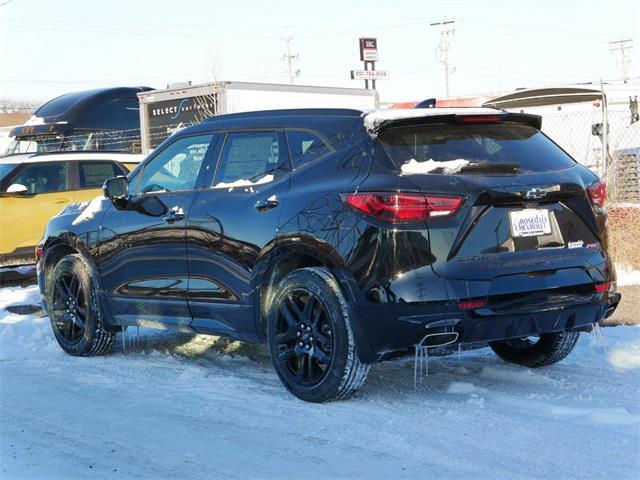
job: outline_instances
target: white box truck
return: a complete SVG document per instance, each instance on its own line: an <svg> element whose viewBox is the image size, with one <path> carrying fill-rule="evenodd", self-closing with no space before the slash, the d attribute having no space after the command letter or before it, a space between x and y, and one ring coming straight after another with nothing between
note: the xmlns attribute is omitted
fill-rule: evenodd
<svg viewBox="0 0 640 480"><path fill-rule="evenodd" d="M143 92L139 93L142 153L147 154L177 130L198 123L209 116L250 111L295 108L349 108L367 110L376 108L378 101L377 91L349 88L310 86L301 85L219 81L205 84L171 87L166 89Z"/></svg>

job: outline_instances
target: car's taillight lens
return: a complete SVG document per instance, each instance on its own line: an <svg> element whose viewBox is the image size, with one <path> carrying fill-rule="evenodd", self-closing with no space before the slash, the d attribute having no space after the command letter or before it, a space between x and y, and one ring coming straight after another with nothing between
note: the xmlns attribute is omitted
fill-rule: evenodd
<svg viewBox="0 0 640 480"><path fill-rule="evenodd" d="M464 115L459 118L465 123L475 123L492 122L496 122L502 120L505 116L497 115Z"/></svg>
<svg viewBox="0 0 640 480"><path fill-rule="evenodd" d="M587 187L587 192L590 200L593 206L598 207L603 207L606 200L607 194L606 183L599 180Z"/></svg>
<svg viewBox="0 0 640 480"><path fill-rule="evenodd" d="M464 310L472 310L485 307L487 303L485 299L470 299L472 300L467 300L459 302L458 305L459 309Z"/></svg>
<svg viewBox="0 0 640 480"><path fill-rule="evenodd" d="M610 290L610 285L612 285L608 282L604 283L600 283L595 285L595 291L598 293L606 292Z"/></svg>
<svg viewBox="0 0 640 480"><path fill-rule="evenodd" d="M41 246L37 246L35 249L35 254L36 260L40 260L41 256L42 258L43 251L43 247Z"/></svg>
<svg viewBox="0 0 640 480"><path fill-rule="evenodd" d="M464 199L460 197L431 195L408 193L362 192L363 193L341 194L343 201L355 209L375 218L390 223L397 223L421 221L431 218L452 216L463 204Z"/></svg>

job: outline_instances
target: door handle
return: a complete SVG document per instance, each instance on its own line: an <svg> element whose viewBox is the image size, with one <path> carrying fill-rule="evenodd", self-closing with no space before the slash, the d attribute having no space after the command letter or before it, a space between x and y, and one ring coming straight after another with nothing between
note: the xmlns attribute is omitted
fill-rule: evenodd
<svg viewBox="0 0 640 480"><path fill-rule="evenodd" d="M274 196L267 198L268 199L259 200L255 203L254 208L259 211L261 212L277 207L279 204L278 200L276 199L274 194Z"/></svg>
<svg viewBox="0 0 640 480"><path fill-rule="evenodd" d="M163 218L164 221L170 224L180 220L184 219L184 212L182 208L177 206L172 208L169 211Z"/></svg>
<svg viewBox="0 0 640 480"><path fill-rule="evenodd" d="M53 200L52 199L52 203L57 204L61 204L68 203L69 201L69 199L65 198L58 198Z"/></svg>

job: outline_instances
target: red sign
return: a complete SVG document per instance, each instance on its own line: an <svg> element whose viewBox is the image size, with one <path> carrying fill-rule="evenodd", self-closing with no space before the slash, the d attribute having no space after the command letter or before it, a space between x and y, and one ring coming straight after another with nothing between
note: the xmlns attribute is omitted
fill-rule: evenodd
<svg viewBox="0 0 640 480"><path fill-rule="evenodd" d="M359 39L360 51L360 57L361 61L367 61L374 62L378 60L377 39L375 38L366 38L362 37Z"/></svg>

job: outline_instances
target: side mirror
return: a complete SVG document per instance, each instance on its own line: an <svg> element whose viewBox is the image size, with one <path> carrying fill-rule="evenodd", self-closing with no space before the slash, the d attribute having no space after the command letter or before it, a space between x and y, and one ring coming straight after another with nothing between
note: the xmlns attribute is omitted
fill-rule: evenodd
<svg viewBox="0 0 640 480"><path fill-rule="evenodd" d="M24 195L28 193L28 188L24 185L15 183L9 186L6 191L7 194L18 195Z"/></svg>
<svg viewBox="0 0 640 480"><path fill-rule="evenodd" d="M128 198L128 182L126 176L118 176L106 180L103 185L103 192L105 197L111 200L120 200Z"/></svg>

